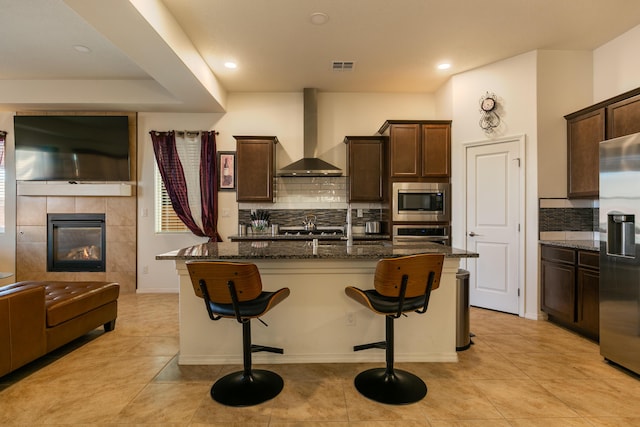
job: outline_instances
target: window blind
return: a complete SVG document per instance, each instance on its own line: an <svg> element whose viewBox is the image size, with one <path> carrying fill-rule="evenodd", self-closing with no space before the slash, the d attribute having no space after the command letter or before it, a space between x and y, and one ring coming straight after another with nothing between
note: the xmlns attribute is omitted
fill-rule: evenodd
<svg viewBox="0 0 640 427"><path fill-rule="evenodd" d="M159 171L156 164L154 168L155 178L155 196L156 207L155 211L156 221L156 232L190 232L189 230L179 218L173 208L170 199L163 182Z"/></svg>

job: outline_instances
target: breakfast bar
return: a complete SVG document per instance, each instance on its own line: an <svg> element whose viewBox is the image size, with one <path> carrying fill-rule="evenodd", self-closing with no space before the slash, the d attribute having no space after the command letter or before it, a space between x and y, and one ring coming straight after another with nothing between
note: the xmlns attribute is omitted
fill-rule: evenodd
<svg viewBox="0 0 640 427"><path fill-rule="evenodd" d="M353 345L382 340L384 336L384 321L350 299L344 294L344 288L349 285L365 289L372 289L374 272L378 259L425 253L444 253L445 260L440 287L432 293L428 311L424 314L411 314L400 319L395 338L396 360L400 362L457 362L455 331L456 299L455 281L460 260L477 254L433 243L410 245L393 245L390 241L351 245L344 241L324 243L296 241L243 241L239 242L205 243L157 255L156 259L174 261L179 278L180 364L191 365L242 363L241 324L227 319L213 321L209 319L203 300L195 295L185 262L192 260L222 260L254 263L259 267L264 290L276 290L286 286L292 291L289 298L261 318L269 327L255 321L252 331L252 342L259 344L284 348L284 354L254 353L254 363L323 363L384 361L384 351L353 352Z"/></svg>

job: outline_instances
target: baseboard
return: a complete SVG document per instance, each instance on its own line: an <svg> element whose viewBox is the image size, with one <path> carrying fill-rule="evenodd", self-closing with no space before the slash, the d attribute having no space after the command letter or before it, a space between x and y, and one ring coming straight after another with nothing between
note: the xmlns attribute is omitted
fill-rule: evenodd
<svg viewBox="0 0 640 427"><path fill-rule="evenodd" d="M149 294L153 293L158 294L178 294L178 289L166 288L140 288L136 289L136 294Z"/></svg>
<svg viewBox="0 0 640 427"><path fill-rule="evenodd" d="M251 356L253 364L284 364L288 363L301 364L324 363L385 363L385 354L383 351L379 352L358 352L351 355L337 354L315 355L299 355L286 354L285 348L285 354L255 353ZM242 364L242 354L236 355L205 355L184 357L179 355L178 363L181 365L209 365ZM394 358L396 362L412 362L416 363L427 362L458 362L458 356L456 352L444 354L396 354Z"/></svg>
<svg viewBox="0 0 640 427"><path fill-rule="evenodd" d="M542 312L534 313L527 312L524 317L527 319L534 320L546 320L548 319L546 313Z"/></svg>

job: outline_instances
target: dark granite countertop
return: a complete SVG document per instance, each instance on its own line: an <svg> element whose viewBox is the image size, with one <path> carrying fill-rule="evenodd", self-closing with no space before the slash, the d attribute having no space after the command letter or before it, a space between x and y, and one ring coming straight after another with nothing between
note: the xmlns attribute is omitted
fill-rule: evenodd
<svg viewBox="0 0 640 427"><path fill-rule="evenodd" d="M327 260L366 259L372 260L424 253L442 253L448 258L476 258L479 254L434 243L428 243L408 245L394 245L389 241L385 242L355 243L351 246L347 246L346 242L321 242L314 251L311 241L288 241L266 241L205 243L161 254L156 256L157 260L225 259L231 260L238 259L271 259L275 260L298 259L323 259Z"/></svg>
<svg viewBox="0 0 640 427"><path fill-rule="evenodd" d="M334 235L330 234L320 235L312 235L301 232L300 235L292 234L279 234L274 236L269 233L260 234L234 235L227 237L232 241L297 241L310 241L317 237L321 241L346 241L346 236L342 235ZM357 234L353 233L353 241L391 241L391 236L387 234Z"/></svg>
<svg viewBox="0 0 640 427"><path fill-rule="evenodd" d="M595 251L599 252L600 248L600 241L596 240L540 240L539 243L545 245L562 247L585 250Z"/></svg>

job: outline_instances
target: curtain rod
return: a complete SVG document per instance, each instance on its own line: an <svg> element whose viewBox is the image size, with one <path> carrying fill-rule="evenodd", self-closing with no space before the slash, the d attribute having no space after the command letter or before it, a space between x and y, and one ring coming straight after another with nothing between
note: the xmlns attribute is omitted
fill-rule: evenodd
<svg viewBox="0 0 640 427"><path fill-rule="evenodd" d="M197 130L189 131L190 130L184 131L178 131L174 130L170 131L157 131L153 130L149 132L151 133L155 133L157 135L164 133L173 132L177 134L178 135L184 135L185 133L189 136L193 136L198 134L202 132L213 132L216 136L219 135L219 132L214 130L210 131L195 131Z"/></svg>

